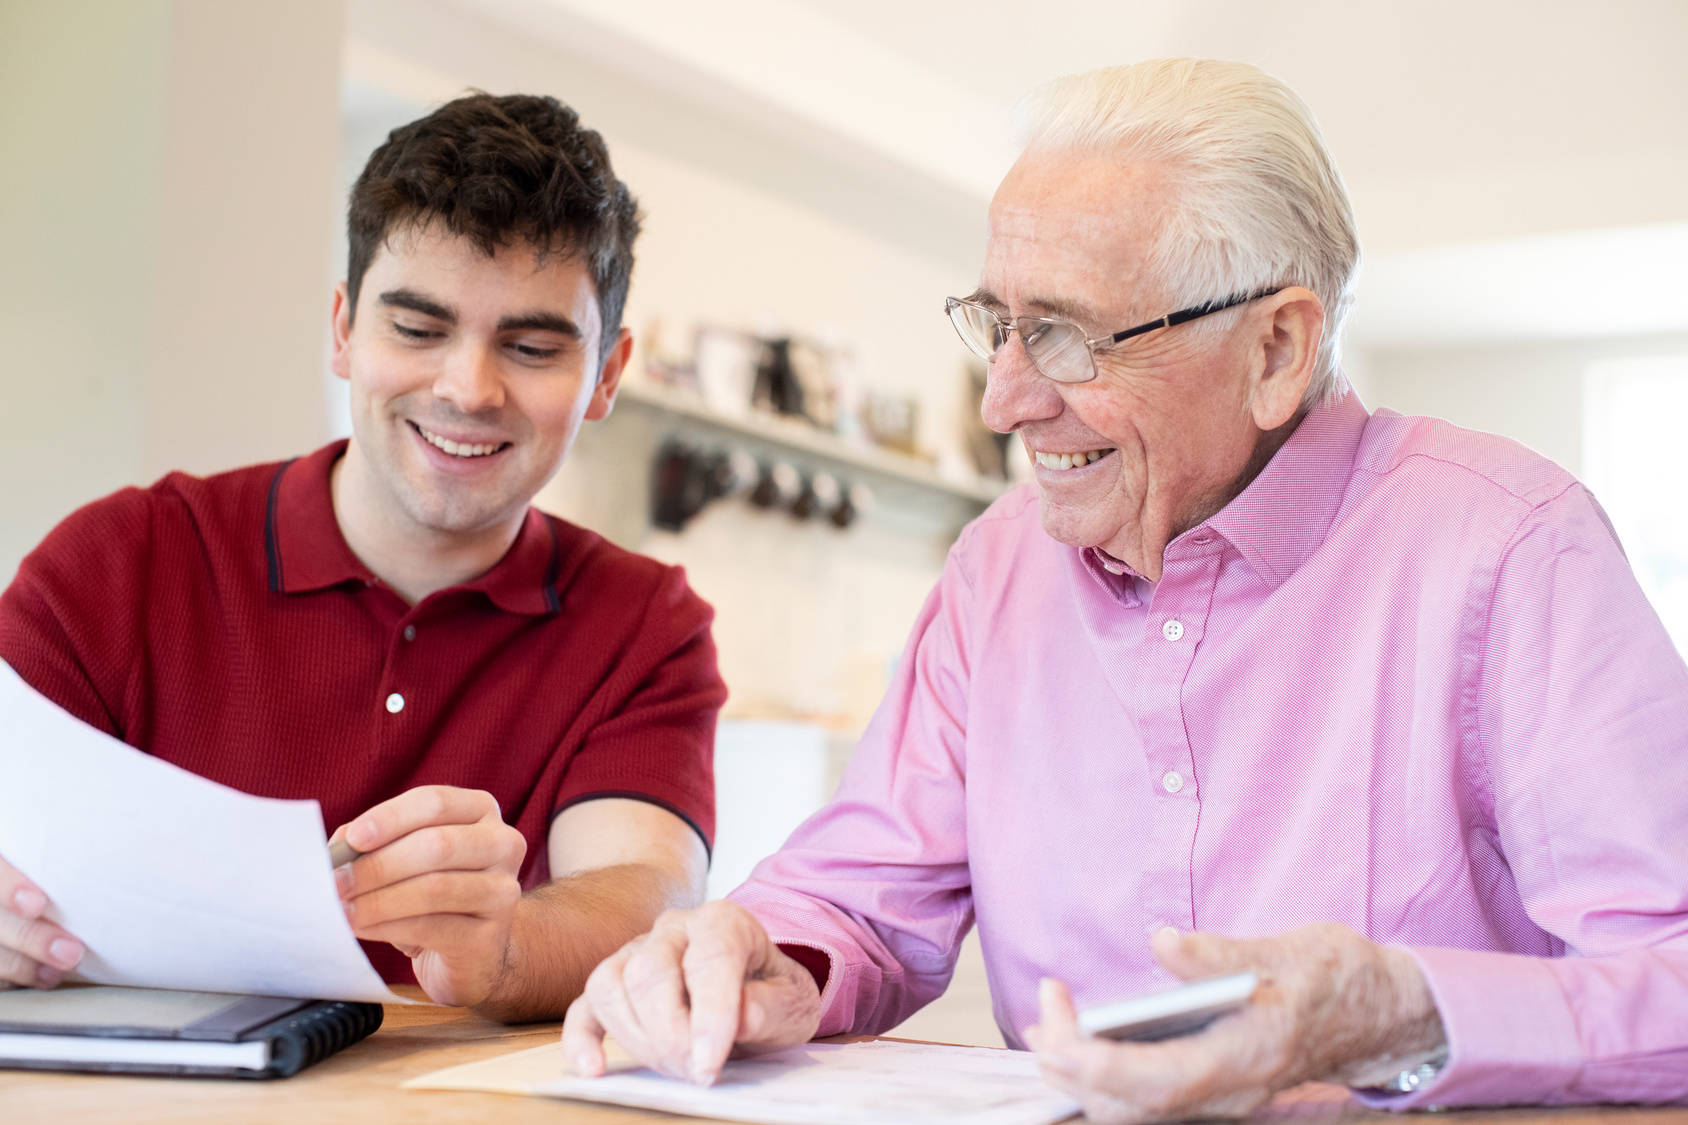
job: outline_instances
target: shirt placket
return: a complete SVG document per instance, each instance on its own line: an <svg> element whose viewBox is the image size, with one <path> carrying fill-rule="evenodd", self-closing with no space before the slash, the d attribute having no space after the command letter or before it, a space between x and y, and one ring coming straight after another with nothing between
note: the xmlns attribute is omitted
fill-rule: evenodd
<svg viewBox="0 0 1688 1125"><path fill-rule="evenodd" d="M1138 719L1147 761L1145 783L1152 788L1153 830L1149 839L1142 883L1144 918L1151 931L1170 926L1186 931L1194 928L1192 853L1200 814L1200 788L1183 711L1183 689L1206 627L1223 547L1212 534L1204 534L1168 553L1147 614L1138 689Z"/></svg>
<svg viewBox="0 0 1688 1125"><path fill-rule="evenodd" d="M377 754L389 754L408 745L407 732L416 728L414 707L421 702L415 696L418 685L406 671L415 664L410 658L421 628L416 607L412 607L397 622L387 642L377 702L384 714L384 720L377 727L381 734L377 741Z"/></svg>

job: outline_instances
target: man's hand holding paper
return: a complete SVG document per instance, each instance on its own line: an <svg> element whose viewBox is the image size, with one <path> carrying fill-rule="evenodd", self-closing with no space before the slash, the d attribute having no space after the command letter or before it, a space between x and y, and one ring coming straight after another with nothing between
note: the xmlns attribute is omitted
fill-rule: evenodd
<svg viewBox="0 0 1688 1125"><path fill-rule="evenodd" d="M0 988L16 986L49 988L57 985L83 958L82 942L44 917L50 902L45 893L0 856Z"/></svg>
<svg viewBox="0 0 1688 1125"><path fill-rule="evenodd" d="M358 947L336 898L317 803L252 797L166 764L80 722L31 689L9 666L0 666L0 852L19 873L27 909L40 897L41 913L13 928L15 941L29 942L73 940L84 947L76 972L96 983L202 991L403 1003L387 989ZM38 965L40 960L14 946L13 952Z"/></svg>
<svg viewBox="0 0 1688 1125"><path fill-rule="evenodd" d="M487 792L444 786L414 788L371 809L335 832L364 855L335 870L336 884L355 934L361 939L390 942L412 960L419 983L436 1002L466 1006L478 1005L494 992L507 961L512 925L522 897L518 876L526 850L525 838L502 820L496 800Z"/></svg>

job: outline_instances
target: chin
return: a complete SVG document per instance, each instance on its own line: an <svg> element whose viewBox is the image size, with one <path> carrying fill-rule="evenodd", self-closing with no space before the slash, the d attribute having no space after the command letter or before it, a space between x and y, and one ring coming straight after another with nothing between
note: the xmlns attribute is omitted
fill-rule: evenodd
<svg viewBox="0 0 1688 1125"><path fill-rule="evenodd" d="M525 508L528 501L507 496L455 496L438 492L413 492L406 500L405 507L414 522L435 532L458 535L478 532L509 518L515 512Z"/></svg>
<svg viewBox="0 0 1688 1125"><path fill-rule="evenodd" d="M1078 509L1051 501L1047 496L1040 496L1041 523L1045 533L1058 542L1081 549L1100 545L1110 540L1117 529L1117 521L1090 510Z"/></svg>

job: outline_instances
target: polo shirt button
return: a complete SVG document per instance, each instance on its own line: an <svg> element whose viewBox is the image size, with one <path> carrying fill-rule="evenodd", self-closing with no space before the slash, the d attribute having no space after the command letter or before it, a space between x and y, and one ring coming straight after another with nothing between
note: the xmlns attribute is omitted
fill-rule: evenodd
<svg viewBox="0 0 1688 1125"><path fill-rule="evenodd" d="M404 628L402 634L405 641L414 641L417 631L414 624L407 624Z"/></svg>
<svg viewBox="0 0 1688 1125"><path fill-rule="evenodd" d="M1184 634L1184 627L1178 620L1172 619L1165 622L1162 629L1163 637L1169 641L1179 641Z"/></svg>
<svg viewBox="0 0 1688 1125"><path fill-rule="evenodd" d="M390 713L397 714L405 707L405 699L401 694L394 692L387 697L385 702L386 710Z"/></svg>
<svg viewBox="0 0 1688 1125"><path fill-rule="evenodd" d="M1183 788L1184 780L1177 771L1168 771L1163 775L1162 782L1163 788L1169 793L1177 794Z"/></svg>

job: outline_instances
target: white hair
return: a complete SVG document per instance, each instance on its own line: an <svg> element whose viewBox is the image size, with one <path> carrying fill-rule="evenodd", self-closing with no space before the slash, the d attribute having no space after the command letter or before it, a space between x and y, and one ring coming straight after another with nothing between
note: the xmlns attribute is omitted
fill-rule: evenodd
<svg viewBox="0 0 1688 1125"><path fill-rule="evenodd" d="M1342 329L1352 304L1360 250L1347 192L1311 111L1290 88L1257 67L1239 62L1185 58L1148 61L1058 78L1034 93L1025 105L1026 149L1102 150L1124 161L1161 164L1172 178L1176 201L1173 212L1158 235L1149 265L1166 282L1176 309L1282 285L1302 285L1317 294L1325 308L1325 324L1304 406L1337 398L1347 389L1339 364ZM1209 331L1220 331L1241 313L1220 313Z"/></svg>

